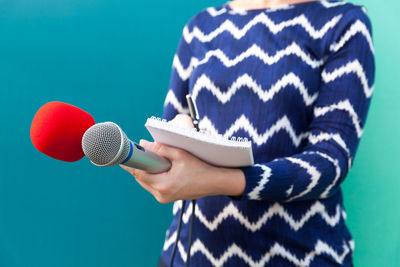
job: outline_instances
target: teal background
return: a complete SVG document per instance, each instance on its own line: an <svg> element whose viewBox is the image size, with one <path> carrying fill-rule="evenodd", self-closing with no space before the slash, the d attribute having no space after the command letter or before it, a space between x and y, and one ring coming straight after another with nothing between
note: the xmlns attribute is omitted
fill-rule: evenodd
<svg viewBox="0 0 400 267"><path fill-rule="evenodd" d="M34 114L40 106L49 101L58 100L73 104L93 114L97 122L116 121L135 141L149 137L143 125L148 116L161 115L163 101L168 85L173 56L183 27L190 17L205 7L221 4L225 1L196 0L147 1L105 0L0 0L0 105L1 127L0 136L2 152L0 156L0 266L10 267L97 266L155 266L171 216L171 205L160 205L126 173L117 167L97 168L84 159L76 163L65 163L48 158L34 149L29 139L29 127ZM344 184L345 200L348 216L348 224L356 241L355 266L400 266L400 181L399 146L400 126L399 121L400 73L399 69L400 25L400 3L395 0L366 0L354 2L367 6L373 24L377 64L376 87L364 136L361 142L353 168Z"/></svg>

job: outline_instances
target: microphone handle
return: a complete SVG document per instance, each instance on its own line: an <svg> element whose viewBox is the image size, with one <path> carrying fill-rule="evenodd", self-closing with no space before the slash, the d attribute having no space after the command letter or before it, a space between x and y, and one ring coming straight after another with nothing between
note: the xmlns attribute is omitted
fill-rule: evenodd
<svg viewBox="0 0 400 267"><path fill-rule="evenodd" d="M120 164L130 167L138 169L143 170L150 173L160 173L169 170L171 166L171 162L167 159L147 150L141 146L129 140L130 146L130 150L127 158Z"/></svg>

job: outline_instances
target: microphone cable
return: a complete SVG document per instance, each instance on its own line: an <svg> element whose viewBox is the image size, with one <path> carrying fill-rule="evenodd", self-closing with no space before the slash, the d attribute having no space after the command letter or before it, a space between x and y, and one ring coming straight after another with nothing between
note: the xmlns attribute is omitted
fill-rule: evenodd
<svg viewBox="0 0 400 267"><path fill-rule="evenodd" d="M190 222L189 232L188 241L188 247L186 261L186 267L189 267L190 257L191 247L192 243L192 239L193 225L195 213L196 200L192 200L192 212Z"/></svg>
<svg viewBox="0 0 400 267"><path fill-rule="evenodd" d="M171 256L170 260L169 267L173 267L174 259L176 254L176 250L178 245L183 217L184 211L186 204L186 200L182 200L182 206L178 223L177 230L177 235L176 239ZM195 212L196 200L192 200L192 212L190 220L189 232L188 237L188 248L186 258L186 267L189 267L190 261L190 255L192 242L193 230L193 225Z"/></svg>
<svg viewBox="0 0 400 267"><path fill-rule="evenodd" d="M173 265L174 260L178 243L180 235L182 220L184 211L186 204L186 200L182 200L182 205L179 220L176 232L177 234L176 240L174 245L170 260L169 267L172 267Z"/></svg>

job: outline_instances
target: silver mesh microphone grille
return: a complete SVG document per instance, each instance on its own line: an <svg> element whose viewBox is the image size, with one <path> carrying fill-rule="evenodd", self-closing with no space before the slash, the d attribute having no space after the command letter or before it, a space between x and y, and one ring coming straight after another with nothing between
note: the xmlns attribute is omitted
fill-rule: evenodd
<svg viewBox="0 0 400 267"><path fill-rule="evenodd" d="M123 132L115 123L109 122L105 122L103 123L99 123L94 125L87 130L83 136L82 141L82 146L84 153L90 160L93 164L100 165L109 166L121 163L127 156L129 152L129 140ZM115 158L120 151L121 146L121 142L123 142L122 152L119 157L115 159ZM121 132L122 134L122 141L121 138Z"/></svg>

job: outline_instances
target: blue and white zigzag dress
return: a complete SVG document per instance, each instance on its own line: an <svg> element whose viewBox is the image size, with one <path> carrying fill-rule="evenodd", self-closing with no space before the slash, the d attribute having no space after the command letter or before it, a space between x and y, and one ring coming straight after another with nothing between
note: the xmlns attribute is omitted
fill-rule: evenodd
<svg viewBox="0 0 400 267"><path fill-rule="evenodd" d="M188 113L185 96L188 92L193 95L200 117L200 128L228 137L235 136L246 137L252 141L255 165L243 169L246 179L246 189L241 197L216 196L197 199L190 266L351 266L354 242L345 224L346 219L340 186L351 167L364 126L373 89L374 77L374 52L371 35L371 25L364 8L349 3L323 0L285 6L244 11L230 8L228 3L202 10L192 17L185 26L174 58L170 83L165 101L164 118L169 120L179 113ZM186 257L189 223L192 208L188 205L184 214L182 228L174 266L183 266ZM182 203L178 200L172 209L175 217L167 233L161 259L168 264L175 239L179 212Z"/></svg>

